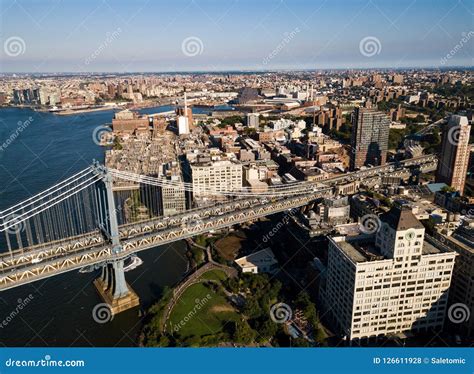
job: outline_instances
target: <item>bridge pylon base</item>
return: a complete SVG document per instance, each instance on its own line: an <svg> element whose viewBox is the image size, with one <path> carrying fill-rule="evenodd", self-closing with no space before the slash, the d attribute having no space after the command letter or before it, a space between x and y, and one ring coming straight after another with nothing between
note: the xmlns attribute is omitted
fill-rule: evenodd
<svg viewBox="0 0 474 374"><path fill-rule="evenodd" d="M101 298L109 307L113 316L114 315L135 307L139 305L140 303L139 297L127 283L128 293L124 296L114 298L112 293L107 289L107 285L101 278L97 278L93 282Z"/></svg>

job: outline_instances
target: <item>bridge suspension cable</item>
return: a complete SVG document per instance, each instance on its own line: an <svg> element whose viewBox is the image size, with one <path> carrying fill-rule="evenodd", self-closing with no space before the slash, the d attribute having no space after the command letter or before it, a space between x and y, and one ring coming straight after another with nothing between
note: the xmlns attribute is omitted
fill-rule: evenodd
<svg viewBox="0 0 474 374"><path fill-rule="evenodd" d="M312 192L316 187L313 183L305 182L297 182L289 184L273 186L269 186L264 188L259 188L243 187L236 189L229 185L220 186L219 188L202 188L195 186L191 183L175 181L170 181L166 179L147 176L112 169L108 171L116 178L132 182L157 186L163 188L169 188L193 192L197 194L206 195L238 196L241 197L276 197L293 196Z"/></svg>
<svg viewBox="0 0 474 374"><path fill-rule="evenodd" d="M84 169L70 177L41 192L14 205L0 212L0 218L4 218L5 216L13 214L21 210L25 209L29 206L33 206L37 203L56 193L61 190L66 189L72 184L91 173L93 170L89 167Z"/></svg>

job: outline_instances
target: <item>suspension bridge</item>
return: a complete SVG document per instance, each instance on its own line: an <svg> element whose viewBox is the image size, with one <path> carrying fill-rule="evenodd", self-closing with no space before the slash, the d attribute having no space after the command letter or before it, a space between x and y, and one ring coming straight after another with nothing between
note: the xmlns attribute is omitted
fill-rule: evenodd
<svg viewBox="0 0 474 374"><path fill-rule="evenodd" d="M102 268L102 274L94 282L101 296L115 314L139 304L138 297L126 282L123 269L125 260L137 252L201 234L218 230L310 204L315 199L333 194L338 185L358 180L366 181L384 176L402 176L436 169L437 159L432 154L346 174L316 183L306 181L269 187L261 190L245 187L233 189L224 184L213 190L197 190L189 183L168 180L164 178L140 175L125 171L110 169L96 163L47 189L0 212L0 232L5 233L4 248L0 253L0 291L26 284L87 266L96 265ZM180 190L190 193L206 194L220 200L216 204L192 209L166 217L162 215L160 194L163 188Z"/></svg>

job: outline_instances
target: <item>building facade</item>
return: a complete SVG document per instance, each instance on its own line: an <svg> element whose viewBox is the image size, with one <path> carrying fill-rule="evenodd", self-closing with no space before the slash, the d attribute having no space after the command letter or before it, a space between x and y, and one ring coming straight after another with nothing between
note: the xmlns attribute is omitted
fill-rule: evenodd
<svg viewBox="0 0 474 374"><path fill-rule="evenodd" d="M388 146L389 129L391 121L385 113L367 108L355 108L352 121L353 123L351 139L351 153L350 166L352 170L359 168L366 165L378 166L386 164L386 157Z"/></svg>
<svg viewBox="0 0 474 374"><path fill-rule="evenodd" d="M409 332L418 332L442 329L446 312L448 295L456 252L436 247L425 239L425 229L409 209L396 207L381 216L381 228L373 238L365 236L330 238L327 277L322 293L326 308L331 311L335 323L341 334L352 340L376 337Z"/></svg>
<svg viewBox="0 0 474 374"><path fill-rule="evenodd" d="M462 225L452 232L447 233L439 232L437 238L448 247L454 249L458 254L455 263L453 275L453 282L450 292L449 302L454 308L459 307L465 311L471 311L470 313L460 317L462 320L457 321L459 326L458 331L462 336L474 337L474 317L472 314L474 310L474 219L464 220Z"/></svg>
<svg viewBox="0 0 474 374"><path fill-rule="evenodd" d="M221 160L217 161L199 162L190 165L191 169L191 175L194 197L214 197L218 195L222 192L237 190L242 189L242 164L235 161L227 160Z"/></svg>
<svg viewBox="0 0 474 374"><path fill-rule="evenodd" d="M441 155L440 155L436 177L436 182L443 182L449 185L462 194L464 190L470 155L469 139L471 126L469 125L467 117L463 116L453 115L444 129L443 134Z"/></svg>

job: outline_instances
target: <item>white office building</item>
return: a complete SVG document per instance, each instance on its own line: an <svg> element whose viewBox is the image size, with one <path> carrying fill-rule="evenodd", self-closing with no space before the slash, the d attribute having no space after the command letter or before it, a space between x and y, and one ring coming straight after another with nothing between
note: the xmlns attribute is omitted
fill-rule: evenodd
<svg viewBox="0 0 474 374"><path fill-rule="evenodd" d="M381 228L374 236L363 235L349 238L341 237L330 237L328 260L327 277L320 294L341 335L351 340L398 334L404 334L442 329L447 307L448 295L456 253L445 247L441 248L435 247L431 238L425 238L425 229L408 208L394 208L381 216Z"/></svg>

